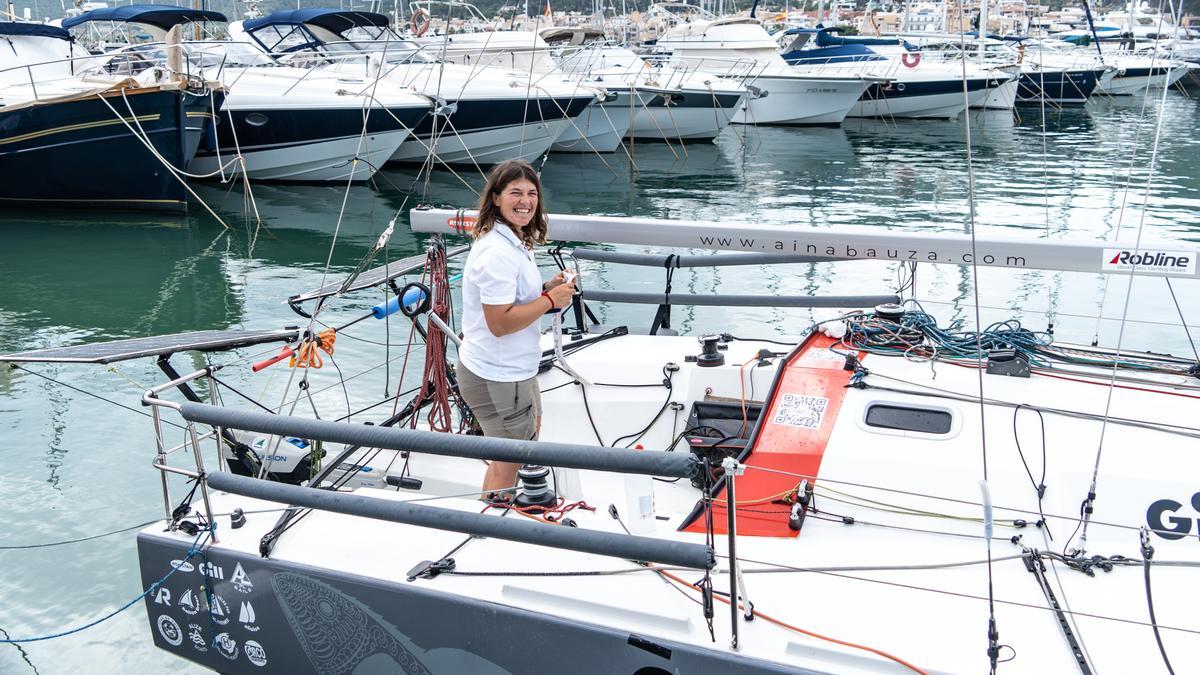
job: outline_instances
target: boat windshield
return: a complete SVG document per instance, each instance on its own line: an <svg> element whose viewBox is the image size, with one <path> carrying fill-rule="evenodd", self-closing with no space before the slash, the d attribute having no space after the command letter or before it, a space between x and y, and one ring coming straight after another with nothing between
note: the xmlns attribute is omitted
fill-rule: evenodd
<svg viewBox="0 0 1200 675"><path fill-rule="evenodd" d="M154 43L163 41L165 31L160 28L137 22L113 20L87 21L70 27L68 31L79 45L93 51L107 51L121 47ZM186 40L227 40L227 28L226 24L205 19L198 21L186 20L179 24L182 38Z"/></svg>
<svg viewBox="0 0 1200 675"><path fill-rule="evenodd" d="M229 66L244 67L273 66L277 64L260 49L250 43L230 41L218 42L191 42L185 43L185 50L190 63L197 67L212 67Z"/></svg>

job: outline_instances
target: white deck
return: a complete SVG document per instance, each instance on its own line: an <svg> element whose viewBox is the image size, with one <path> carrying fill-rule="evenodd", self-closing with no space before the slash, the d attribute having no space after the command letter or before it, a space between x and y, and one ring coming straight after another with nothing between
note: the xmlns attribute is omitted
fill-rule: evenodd
<svg viewBox="0 0 1200 675"><path fill-rule="evenodd" d="M880 649L935 673L986 672L988 567L983 564L928 570L854 570L849 568L978 562L987 556L981 533L978 481L983 477L979 404L975 403L851 388L834 425L817 481L817 507L798 538L738 537L737 547L755 609L805 630ZM1023 546L1060 551L1066 546L1095 461L1101 422L1045 413L1047 466L1045 504L1053 542L1035 527L1038 502L1013 440L1013 408L986 407L988 475L997 518L992 567L1000 643L1015 648L1012 672L1078 672L1078 666L1037 583L1019 558ZM717 602L714 645L698 606L667 581L648 571L620 575L576 577L472 577L445 575L415 582L426 588L720 650L729 649L729 606ZM1153 500L1174 498L1191 527L1197 515L1188 507L1200 462L1197 438L1110 423L1106 428L1095 513L1088 534L1088 555L1140 557L1138 531ZM1165 673L1147 617L1141 565L1117 568L1091 577L1049 561L1047 575L1097 673ZM679 363L672 398L686 406L678 421L669 410L639 443L661 451L684 426L689 403L709 395L739 398L739 368L760 348L787 352L783 345L732 341L722 368L700 368L684 359L700 351L694 337L626 336L598 343L567 357L570 365L594 383L654 383L667 362ZM465 539L462 535L315 511L278 540L272 558L403 583L408 570L423 560L438 560ZM873 654L823 641L759 620L740 625L743 654L785 664L844 673L908 672L903 666ZM458 570L532 572L636 569L631 562L492 539L475 539L453 554ZM1156 617L1176 672L1194 672L1200 665L1193 568L1161 565L1153 567ZM1035 375L1030 379L983 376L985 397L1103 415L1108 386ZM588 388L589 407L606 443L645 426L666 399L663 387L618 388L595 385ZM915 390L925 385L977 397L978 371L948 363L928 364L869 354L867 384ZM410 473L425 481L423 492L358 489L371 497L405 500L470 493L482 482L482 461L413 455ZM868 402L882 400L942 407L954 414L954 429L942 438L866 427L861 418ZM1195 388L1164 393L1118 389L1113 392L1111 413L1150 422L1188 424L1196 409ZM542 439L595 444L578 386L570 385L545 393ZM581 471L579 495L598 510L570 513L581 528L621 532L606 512L609 504L624 505L624 476ZM653 536L703 544L703 535L675 532L700 492L683 480L674 484L655 482L658 528ZM277 513L251 514L245 528L220 530L220 547L256 554L260 537L275 523ZM1025 409L1019 416L1021 447L1035 477L1041 473L1041 446L1036 414ZM1195 534L1176 542L1152 535L1156 561L1200 561ZM768 367L747 368L746 389L762 399L781 360ZM239 496L217 495L213 508L220 513L271 507ZM469 497L437 499L431 505L478 512L482 503ZM842 568L840 572L765 572L775 565ZM542 377L543 390L569 381L554 369ZM726 559L721 557L713 587L727 591ZM1031 525L1016 530L1001 523L1023 517ZM846 525L826 513L853 516L858 524ZM1138 386L1166 389L1160 376ZM724 556L727 537L717 534L716 551ZM682 579L697 581L698 571L676 571Z"/></svg>

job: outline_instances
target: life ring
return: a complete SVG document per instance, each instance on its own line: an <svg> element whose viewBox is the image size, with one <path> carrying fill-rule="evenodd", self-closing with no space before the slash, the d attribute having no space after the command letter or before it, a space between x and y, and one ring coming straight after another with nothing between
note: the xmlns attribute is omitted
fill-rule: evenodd
<svg viewBox="0 0 1200 675"><path fill-rule="evenodd" d="M418 8L413 11L410 20L410 27L415 37L420 37L427 32L431 24L430 15L428 11L422 8Z"/></svg>
<svg viewBox="0 0 1200 675"><path fill-rule="evenodd" d="M910 68L914 68L918 66L921 60L921 52L906 52L901 55L901 61L904 66Z"/></svg>

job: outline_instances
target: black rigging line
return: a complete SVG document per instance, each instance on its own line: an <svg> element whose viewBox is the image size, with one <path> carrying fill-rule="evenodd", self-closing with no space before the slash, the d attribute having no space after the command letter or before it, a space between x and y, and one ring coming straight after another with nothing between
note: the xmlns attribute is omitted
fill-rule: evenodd
<svg viewBox="0 0 1200 675"><path fill-rule="evenodd" d="M23 660L26 662L36 675L40 675L40 672L32 662L28 653L21 644L11 643L18 650L21 655ZM4 629L0 627L0 634L3 634L5 640L11 640L11 635Z"/></svg>
<svg viewBox="0 0 1200 675"><path fill-rule="evenodd" d="M1200 352L1197 351L1197 347L1195 342L1192 338L1189 328L1175 294L1170 277L1164 277L1176 308L1189 343L1197 362L1197 368L1200 368Z"/></svg>
<svg viewBox="0 0 1200 675"><path fill-rule="evenodd" d="M663 366L662 371L664 377L663 381L655 386L665 386L667 390L665 399L661 407L647 425L639 431L619 437L612 442L611 446L614 447L623 440L633 438L625 447L631 447L646 434L661 417L670 404L673 393L673 375L676 369L672 370L672 364L669 363Z"/></svg>
<svg viewBox="0 0 1200 675"><path fill-rule="evenodd" d="M0 545L0 550L15 550L34 549L51 547L87 541L143 528L151 524L161 521L163 519L155 519L150 521L111 531L79 538L38 544L16 545Z"/></svg>
<svg viewBox="0 0 1200 675"><path fill-rule="evenodd" d="M1174 675L1174 671L1165 650L1156 618L1152 596L1150 575L1151 559L1154 553L1154 548L1149 542L1149 529L1143 528L1140 533L1140 544L1143 557L1144 581L1148 610L1150 622L1159 651L1169 675Z"/></svg>
<svg viewBox="0 0 1200 675"><path fill-rule="evenodd" d="M92 397L145 417L153 417L150 413L130 407L126 405L74 386L24 367L16 363L11 363L10 367L14 369L18 369L36 376L58 385L88 396ZM186 430L186 427L165 419L161 422L175 427L181 430Z"/></svg>
<svg viewBox="0 0 1200 675"><path fill-rule="evenodd" d="M224 387L238 396L246 400L270 414L277 414L276 411L264 405L255 399L245 394L224 381L216 377L215 371L210 371L209 376L216 383Z"/></svg>
<svg viewBox="0 0 1200 675"><path fill-rule="evenodd" d="M1043 511L1043 500L1046 490L1045 479L1047 468L1047 460L1045 422L1041 411L1035 408L1031 408L1038 416L1041 434L1042 469L1040 479L1035 480L1024 455L1020 440L1017 424L1018 415L1021 409L1027 406L1019 404L1014 408L1013 417L1013 430L1014 440L1021 460L1027 474L1036 492L1038 499L1039 527L1045 527L1049 538L1053 539Z"/></svg>

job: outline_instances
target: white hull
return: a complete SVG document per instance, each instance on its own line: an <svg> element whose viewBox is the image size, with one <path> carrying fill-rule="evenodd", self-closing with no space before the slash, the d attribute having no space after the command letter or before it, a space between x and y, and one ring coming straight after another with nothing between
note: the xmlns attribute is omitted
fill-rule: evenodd
<svg viewBox="0 0 1200 675"><path fill-rule="evenodd" d="M708 140L715 138L731 121L736 108L706 107L666 107L660 106L650 107L639 103L628 135L631 139L655 141ZM643 99L648 101L650 97L643 94Z"/></svg>
<svg viewBox="0 0 1200 675"><path fill-rule="evenodd" d="M433 144L433 149L438 161L444 164L493 164L509 159L535 160L547 152L568 124L567 118L552 121L473 132L459 135L448 127ZM400 147L391 157L391 161L412 163L425 161L429 153L429 139L414 140Z"/></svg>
<svg viewBox="0 0 1200 675"><path fill-rule="evenodd" d="M986 89L978 102L972 101L970 107L985 109L1014 109L1018 91L1019 79L1015 77L997 87Z"/></svg>
<svg viewBox="0 0 1200 675"><path fill-rule="evenodd" d="M614 152L619 148L622 140L630 130L633 114L630 103L632 99L632 94L621 92L613 102L593 104L570 121L550 148L553 152Z"/></svg>
<svg viewBox="0 0 1200 675"><path fill-rule="evenodd" d="M371 134L364 137L354 136L280 148L271 148L245 152L245 169L249 178L257 180L300 181L324 182L329 181L366 181L402 147L409 134L407 128L395 131ZM221 163L229 161L235 154L225 152L220 156L197 156L189 165L188 172L207 174L217 171ZM226 173L235 173L240 169L235 165L227 169Z"/></svg>
<svg viewBox="0 0 1200 675"><path fill-rule="evenodd" d="M1096 91L1112 95L1138 95L1150 90L1158 89L1172 85L1187 74L1190 68L1185 65L1171 68L1169 72L1164 72L1157 74L1134 76L1122 76L1122 70L1118 70L1110 80L1101 79ZM1156 68L1162 68L1165 66L1160 62Z"/></svg>
<svg viewBox="0 0 1200 675"><path fill-rule="evenodd" d="M844 79L824 79L787 76L765 75L746 83L760 91L757 95L753 89L746 101L734 114L731 121L737 124L794 124L801 125L840 124L857 102L859 98L869 85L869 80Z"/></svg>

